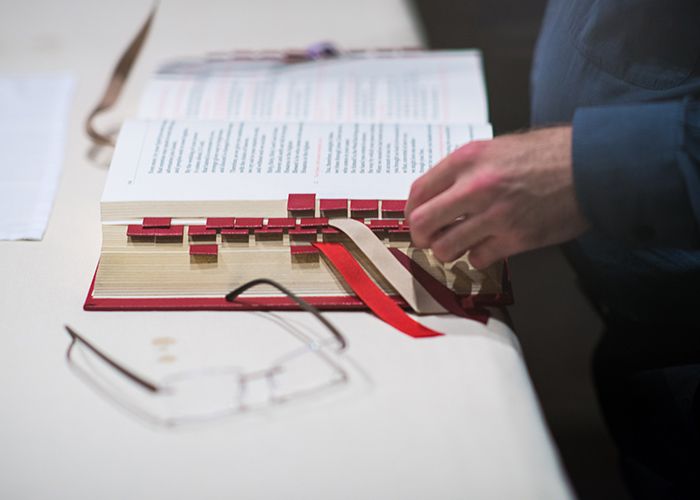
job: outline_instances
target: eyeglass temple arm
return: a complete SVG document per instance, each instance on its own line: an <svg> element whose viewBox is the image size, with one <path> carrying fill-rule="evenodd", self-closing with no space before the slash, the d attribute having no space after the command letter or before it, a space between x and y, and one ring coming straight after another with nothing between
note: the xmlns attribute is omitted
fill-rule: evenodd
<svg viewBox="0 0 700 500"><path fill-rule="evenodd" d="M251 288L258 285L265 284L276 288L296 302L302 309L312 314L325 326L330 330L333 335L339 342L341 350L346 348L347 342L344 336L337 330L333 324L324 317L318 309L279 283L270 279L264 278L259 278L248 282L242 285L230 292L225 297L227 301L232 302L240 295Z"/></svg>
<svg viewBox="0 0 700 500"><path fill-rule="evenodd" d="M72 339L72 341L66 353L66 357L69 362L72 362L71 353L73 346L79 341L82 343L96 355L113 368L134 382L151 392L159 392L161 388L137 375L110 358L91 343L67 325L63 325Z"/></svg>

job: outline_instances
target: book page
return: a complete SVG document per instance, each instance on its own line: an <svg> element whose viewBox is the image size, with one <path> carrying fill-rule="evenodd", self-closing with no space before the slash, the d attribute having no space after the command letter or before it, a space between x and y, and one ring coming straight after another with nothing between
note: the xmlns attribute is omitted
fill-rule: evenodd
<svg viewBox="0 0 700 500"><path fill-rule="evenodd" d="M103 202L145 201L285 200L289 193L314 193L321 197L348 197L358 199L406 199L412 182L448 153L471 140L491 138L491 127L487 125L447 124L347 123L290 122L285 123L185 120L128 121L122 128L103 196Z"/></svg>
<svg viewBox="0 0 700 500"><path fill-rule="evenodd" d="M388 123L485 123L489 121L485 88L480 53L474 50L430 51L412 51L356 53L333 59L291 64L272 59L242 60L225 56L175 61L162 67L149 84L142 98L139 116L146 119L227 119L251 121L291 121Z"/></svg>

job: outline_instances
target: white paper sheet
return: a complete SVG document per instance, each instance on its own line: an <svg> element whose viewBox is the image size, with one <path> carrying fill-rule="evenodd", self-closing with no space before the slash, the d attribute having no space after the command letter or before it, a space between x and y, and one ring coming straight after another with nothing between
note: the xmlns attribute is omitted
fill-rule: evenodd
<svg viewBox="0 0 700 500"><path fill-rule="evenodd" d="M69 75L32 76L0 76L0 239L7 240L29 239L34 240L42 239L49 219L63 160L68 114L75 80Z"/></svg>

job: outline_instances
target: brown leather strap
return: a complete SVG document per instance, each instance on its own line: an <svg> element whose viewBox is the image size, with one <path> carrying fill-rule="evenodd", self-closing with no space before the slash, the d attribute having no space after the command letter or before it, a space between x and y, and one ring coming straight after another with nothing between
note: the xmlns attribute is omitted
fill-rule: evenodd
<svg viewBox="0 0 700 500"><path fill-rule="evenodd" d="M150 13L145 22L123 54L116 65L106 88L100 100L88 116L85 123L85 129L88 135L96 144L104 146L115 146L115 140L113 135L99 132L95 128L93 123L96 116L109 109L116 103L122 91L123 87L147 37L157 10L158 3L155 3Z"/></svg>

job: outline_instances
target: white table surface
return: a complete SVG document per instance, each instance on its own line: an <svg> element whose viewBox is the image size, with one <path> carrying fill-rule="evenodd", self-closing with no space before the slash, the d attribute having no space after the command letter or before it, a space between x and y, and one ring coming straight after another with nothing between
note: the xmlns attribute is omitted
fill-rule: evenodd
<svg viewBox="0 0 700 500"><path fill-rule="evenodd" d="M153 338L165 334L175 339L169 351L183 358L213 350L220 354L235 345L225 332L265 332L270 323L258 313L194 312L162 313L83 312L82 305L100 249L99 201L107 170L86 157L90 146L82 128L85 115L100 93L115 60L148 11L148 1L0 1L0 72L19 74L70 70L77 78L77 90L71 116L64 170L49 227L42 242L0 242L1 281L0 286L0 498L60 498L83 499L165 498L436 499L442 498L547 499L570 498L572 494L539 409L515 337L506 325L492 318L487 327L456 318L428 318L427 323L447 333L445 337L413 341L365 313L329 313L351 344L342 362L353 369L350 383L335 396L231 418L213 424L173 430L154 427L124 412L90 388L70 370L63 355L69 341L61 326L68 322L97 343L144 372L159 370ZM154 29L117 112L102 122L106 127L135 112L140 90L159 60L169 57L238 48L302 47L315 40L335 40L341 47L420 46L420 35L406 5L398 0L197 1L162 1ZM312 325L313 320L302 313L280 313L280 318Z"/></svg>

